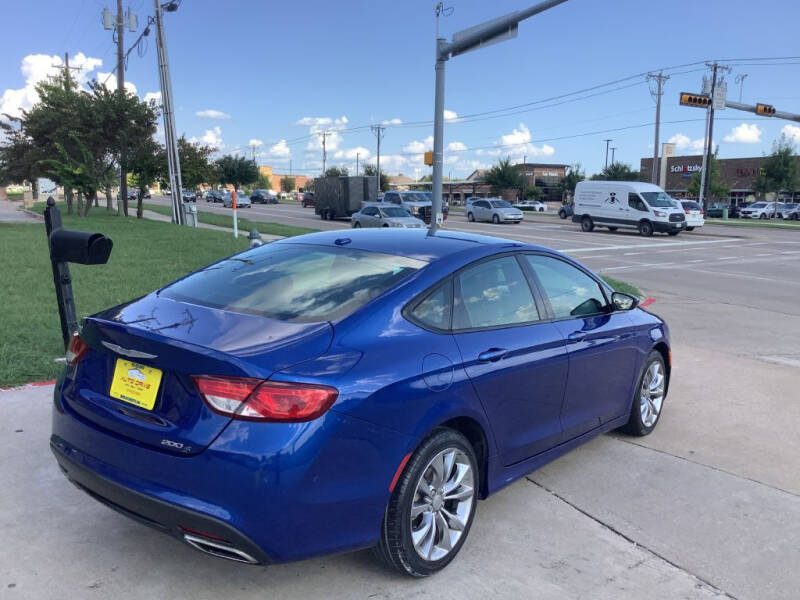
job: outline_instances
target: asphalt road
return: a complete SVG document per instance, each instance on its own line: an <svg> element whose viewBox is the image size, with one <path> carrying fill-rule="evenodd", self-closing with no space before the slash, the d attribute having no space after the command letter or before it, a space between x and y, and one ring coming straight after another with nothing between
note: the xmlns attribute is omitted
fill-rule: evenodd
<svg viewBox="0 0 800 600"><path fill-rule="evenodd" d="M600 271L634 283L657 300L651 309L668 319L673 333L673 380L659 427L646 439L610 434L579 448L479 504L475 525L460 555L444 572L424 580L409 580L383 570L366 551L265 568L244 566L210 558L109 510L65 482L48 450L51 385L0 392L0 476L6 484L0 487L0 598L228 598L232 600L263 598L517 598L617 600L734 598L744 600L796 600L800 586L800 392L800 309L795 301L800 279L800 233L711 227L674 238L605 232L581 233L575 225L539 215L523 225L470 224L455 215L447 227L511 237L560 249ZM323 228L348 227L346 222L330 224L293 205L271 205L241 211L247 218ZM230 211L200 203L200 210Z"/></svg>

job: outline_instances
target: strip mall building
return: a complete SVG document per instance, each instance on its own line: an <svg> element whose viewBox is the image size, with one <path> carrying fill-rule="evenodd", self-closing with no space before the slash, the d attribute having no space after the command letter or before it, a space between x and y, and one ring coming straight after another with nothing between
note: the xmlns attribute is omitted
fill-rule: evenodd
<svg viewBox="0 0 800 600"><path fill-rule="evenodd" d="M757 200L757 196L753 188L758 177L763 163L766 157L753 157L751 158L718 159L721 180L730 190L728 197L715 199L736 204ZM667 157L667 162L665 191L675 198L686 198L693 197L686 191L694 173L702 170L702 155ZM640 171L646 180L650 180L648 176L652 171L653 158L641 158ZM783 201L800 201L800 190L780 192L779 198Z"/></svg>

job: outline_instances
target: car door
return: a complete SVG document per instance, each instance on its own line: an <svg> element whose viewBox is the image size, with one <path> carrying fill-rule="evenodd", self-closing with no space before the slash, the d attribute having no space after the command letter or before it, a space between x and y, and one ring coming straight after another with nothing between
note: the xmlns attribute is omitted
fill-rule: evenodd
<svg viewBox="0 0 800 600"><path fill-rule="evenodd" d="M366 207L360 211L361 215L359 221L362 227L375 227L376 216L377 212L377 207Z"/></svg>
<svg viewBox="0 0 800 600"><path fill-rule="evenodd" d="M560 415L566 381L568 362L565 342L556 324L541 321L545 308L531 286L516 255L510 254L481 261L462 270L453 277L453 334L462 356L463 366L473 385L490 422L504 465L509 465L533 456L558 444L562 437Z"/></svg>
<svg viewBox="0 0 800 600"><path fill-rule="evenodd" d="M637 193L628 193L628 209L626 213L627 226L636 226L641 218L649 216L649 209Z"/></svg>
<svg viewBox="0 0 800 600"><path fill-rule="evenodd" d="M533 278L539 286L550 317L565 339L569 358L569 370L561 416L561 422L565 441L591 430L608 421L628 413L639 357L634 324L627 313L611 311L603 287L589 274L563 259L545 254L529 253L524 256Z"/></svg>
<svg viewBox="0 0 800 600"><path fill-rule="evenodd" d="M488 202L484 200L480 200L473 204L475 208L474 213L473 213L477 221L483 221L488 219L488 214L490 211Z"/></svg>

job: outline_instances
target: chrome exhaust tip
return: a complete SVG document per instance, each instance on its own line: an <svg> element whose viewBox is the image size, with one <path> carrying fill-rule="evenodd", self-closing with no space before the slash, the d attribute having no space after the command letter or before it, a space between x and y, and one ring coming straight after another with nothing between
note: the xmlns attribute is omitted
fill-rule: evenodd
<svg viewBox="0 0 800 600"><path fill-rule="evenodd" d="M183 534L184 541L196 549L207 554L220 558L250 564L259 564L259 561L243 551L228 545L215 541L189 534Z"/></svg>

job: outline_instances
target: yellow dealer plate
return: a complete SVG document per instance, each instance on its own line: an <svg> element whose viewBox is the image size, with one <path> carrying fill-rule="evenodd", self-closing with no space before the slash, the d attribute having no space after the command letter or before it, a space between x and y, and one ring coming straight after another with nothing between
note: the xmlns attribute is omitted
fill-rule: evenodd
<svg viewBox="0 0 800 600"><path fill-rule="evenodd" d="M117 359L110 391L110 396L148 410L152 410L155 404L157 394L162 376L161 370L126 360Z"/></svg>

